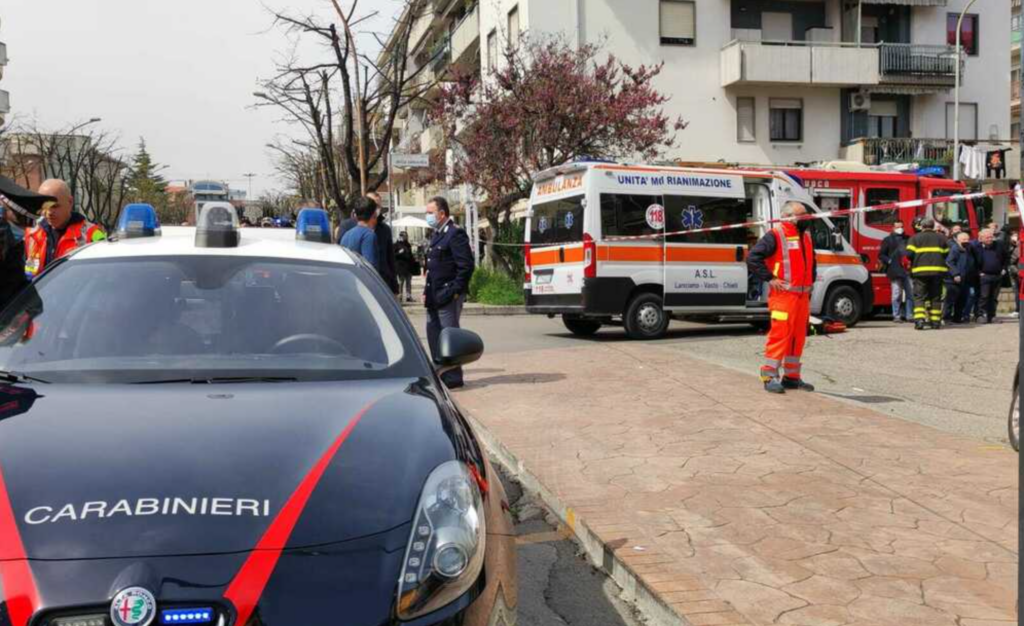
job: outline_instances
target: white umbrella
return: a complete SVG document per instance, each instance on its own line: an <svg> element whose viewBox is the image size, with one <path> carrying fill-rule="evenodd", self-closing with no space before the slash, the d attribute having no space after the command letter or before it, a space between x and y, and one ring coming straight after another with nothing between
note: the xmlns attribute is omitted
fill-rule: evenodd
<svg viewBox="0 0 1024 626"><path fill-rule="evenodd" d="M430 226L426 220L412 216L406 216L390 223L391 228L430 228Z"/></svg>

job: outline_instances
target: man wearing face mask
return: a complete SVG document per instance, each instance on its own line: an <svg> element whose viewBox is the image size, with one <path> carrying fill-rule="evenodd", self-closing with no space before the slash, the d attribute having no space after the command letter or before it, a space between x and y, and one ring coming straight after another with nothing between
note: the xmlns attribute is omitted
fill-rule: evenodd
<svg viewBox="0 0 1024 626"><path fill-rule="evenodd" d="M903 221L896 221L892 233L883 240L879 252L879 261L885 268L885 272L891 283L891 297L893 320L897 323L913 319L913 289L909 272L905 266L906 248L909 237L905 233Z"/></svg>
<svg viewBox="0 0 1024 626"><path fill-rule="evenodd" d="M0 208L5 214L5 219L0 221L0 310L30 282L25 273L25 229L31 226L37 215L48 205L56 203L57 199L51 196L37 194L21 187L9 179L0 176Z"/></svg>
<svg viewBox="0 0 1024 626"><path fill-rule="evenodd" d="M452 221L448 201L442 197L436 197L427 204L427 222L434 230L427 255L427 274L423 300L428 312L427 335L432 358L437 359L441 331L446 328L459 328L461 312L475 267L473 255L468 236L465 231ZM451 389L463 387L463 372L460 368L442 374L442 381Z"/></svg>
<svg viewBox="0 0 1024 626"><path fill-rule="evenodd" d="M944 235L936 231L936 222L931 218L924 218L921 223L921 229L907 244L907 254L911 261L911 273L913 280L915 330L923 330L929 326L933 329L941 328L943 309L942 297L944 280L949 273L949 269L946 263L949 247L948 241Z"/></svg>
<svg viewBox="0 0 1024 626"><path fill-rule="evenodd" d="M788 202L783 209L783 217L788 218L761 238L750 252L747 264L751 274L770 285L769 305L771 328L767 338L764 364L759 371L766 391L779 394L792 390L814 391L814 386L801 380L801 360L809 323L811 294L816 277L816 259L812 240L808 231L811 224L810 219L801 219L808 214L806 206L798 202Z"/></svg>

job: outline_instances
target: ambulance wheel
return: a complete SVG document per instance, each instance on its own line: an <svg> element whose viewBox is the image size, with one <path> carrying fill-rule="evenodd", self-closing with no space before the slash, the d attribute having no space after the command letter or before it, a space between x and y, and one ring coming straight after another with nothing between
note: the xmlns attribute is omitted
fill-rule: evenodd
<svg viewBox="0 0 1024 626"><path fill-rule="evenodd" d="M1020 418L1019 393L1019 373L1015 381L1012 400L1009 412L1008 421L1008 435L1010 443L1014 450L1019 451L1020 449L1019 440Z"/></svg>
<svg viewBox="0 0 1024 626"><path fill-rule="evenodd" d="M600 321L588 319L567 315L563 315L562 318L564 326L574 335L579 336L591 336L597 333L600 329L602 325Z"/></svg>
<svg viewBox="0 0 1024 626"><path fill-rule="evenodd" d="M632 299L627 307L624 319L624 326L627 334L631 339L648 340L661 338L667 330L669 323L669 317L664 311L662 298L656 294L648 293L640 293Z"/></svg>
<svg viewBox="0 0 1024 626"><path fill-rule="evenodd" d="M861 295L853 288L849 286L841 285L830 290L827 295L823 312L825 316L837 321L841 321L848 327L853 327L861 318L863 307Z"/></svg>

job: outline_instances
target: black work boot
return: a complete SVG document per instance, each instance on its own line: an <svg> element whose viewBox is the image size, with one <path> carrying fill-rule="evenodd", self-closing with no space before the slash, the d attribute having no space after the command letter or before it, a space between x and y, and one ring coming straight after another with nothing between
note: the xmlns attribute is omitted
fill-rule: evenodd
<svg viewBox="0 0 1024 626"><path fill-rule="evenodd" d="M806 382L801 379L796 379L784 378L782 381L782 386L788 390L798 390L802 391L813 392L816 388L811 384Z"/></svg>
<svg viewBox="0 0 1024 626"><path fill-rule="evenodd" d="M767 392L777 394L785 394L785 389L782 383L776 378L772 378L764 382L764 387Z"/></svg>
<svg viewBox="0 0 1024 626"><path fill-rule="evenodd" d="M914 328L919 331L924 330L926 329L925 321L920 319L915 321L915 325Z"/></svg>

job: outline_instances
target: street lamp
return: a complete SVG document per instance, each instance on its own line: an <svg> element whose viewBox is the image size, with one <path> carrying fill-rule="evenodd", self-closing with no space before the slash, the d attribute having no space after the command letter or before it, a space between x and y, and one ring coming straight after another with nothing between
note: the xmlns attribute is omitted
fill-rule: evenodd
<svg viewBox="0 0 1024 626"><path fill-rule="evenodd" d="M960 104L960 90L961 70L962 52L961 35L962 23L966 14L977 0L971 0L961 12L958 18L956 30L956 56L955 79L954 102L954 140L953 163L953 179L959 182L960 178L959 143L959 126L960 118L959 114Z"/></svg>
<svg viewBox="0 0 1024 626"><path fill-rule="evenodd" d="M78 130L88 125L100 122L102 119L98 117L94 117L86 121L81 123L73 127L67 134L72 135Z"/></svg>

